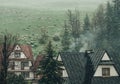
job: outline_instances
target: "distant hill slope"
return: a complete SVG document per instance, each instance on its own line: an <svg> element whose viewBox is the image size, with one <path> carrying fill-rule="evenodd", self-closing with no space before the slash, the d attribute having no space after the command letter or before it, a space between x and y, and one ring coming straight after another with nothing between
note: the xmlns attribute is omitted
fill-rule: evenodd
<svg viewBox="0 0 120 84"><path fill-rule="evenodd" d="M0 32L8 31L15 34L19 34L21 37L21 41L22 41L28 44L32 45L34 53L35 54L37 54L44 49L44 45L39 44L38 39L40 37L41 29L45 29L47 32L47 33L51 38L56 35L61 36L61 33L63 29L64 21L66 18L66 11L69 9L74 9L76 8L81 11L81 20L87 11L90 14L97 8L99 4L104 3L106 3L107 0L48 0L50 1L44 0L10 0L12 1L6 0L0 0ZM58 45L60 49L60 42L55 42L54 45Z"/></svg>

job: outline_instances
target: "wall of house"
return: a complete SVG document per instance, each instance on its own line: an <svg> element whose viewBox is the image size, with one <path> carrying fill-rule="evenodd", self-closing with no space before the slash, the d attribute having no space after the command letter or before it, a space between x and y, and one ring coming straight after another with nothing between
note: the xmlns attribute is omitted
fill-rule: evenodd
<svg viewBox="0 0 120 84"><path fill-rule="evenodd" d="M15 65L14 69L17 70L21 70L21 61L15 61L15 63L14 61Z"/></svg>
<svg viewBox="0 0 120 84"><path fill-rule="evenodd" d="M10 59L15 58L14 52L12 52L9 57ZM23 52L19 52L21 53L20 58L26 58L25 54Z"/></svg>
<svg viewBox="0 0 120 84"><path fill-rule="evenodd" d="M62 61L60 54L58 57L58 61Z"/></svg>
<svg viewBox="0 0 120 84"><path fill-rule="evenodd" d="M14 65L13 66L14 66L14 69L12 69L12 66L8 68L8 70L10 72L12 71L12 72L14 71L16 75L16 74L19 75L22 74L22 72L29 73L29 77L28 78L24 78L28 80L34 79L34 73L30 71L32 69L30 68L32 66L32 61L28 60L27 57L25 56L24 52L21 52L21 48L18 45L14 48L14 50L20 50L20 57L15 57L15 53L13 52L10 55L9 58L11 59L11 62L14 62ZM22 64L22 63L27 61L29 64L26 64L26 66L24 66L24 64ZM16 60L15 59L13 60L13 58L16 58L20 60ZM15 65L15 66L14 65Z"/></svg>
<svg viewBox="0 0 120 84"><path fill-rule="evenodd" d="M14 69L15 70L21 70L21 61L14 61L15 64ZM31 61L27 62L30 64L28 64L29 66L24 67L24 70L30 70L30 68L32 65ZM9 67L8 70L11 70L11 67Z"/></svg>
<svg viewBox="0 0 120 84"><path fill-rule="evenodd" d="M35 78L34 77L34 73L32 72L29 73L31 79Z"/></svg>
<svg viewBox="0 0 120 84"><path fill-rule="evenodd" d="M65 70L62 71L62 77L68 77L68 74L64 66L61 67ZM62 59L60 55L58 57L58 61L62 61Z"/></svg>
<svg viewBox="0 0 120 84"><path fill-rule="evenodd" d="M112 65L99 65L94 75L95 76L102 76L102 68L110 68L110 76L119 76L114 66Z"/></svg>
<svg viewBox="0 0 120 84"><path fill-rule="evenodd" d="M16 75L20 75L22 73L20 72L15 72Z"/></svg>
<svg viewBox="0 0 120 84"><path fill-rule="evenodd" d="M31 61L28 61L29 65L28 63L29 66L24 67L25 70L29 70L32 65Z"/></svg>
<svg viewBox="0 0 120 84"><path fill-rule="evenodd" d="M65 68L66 67L61 67L65 70L62 71L62 77L68 77L68 74Z"/></svg>

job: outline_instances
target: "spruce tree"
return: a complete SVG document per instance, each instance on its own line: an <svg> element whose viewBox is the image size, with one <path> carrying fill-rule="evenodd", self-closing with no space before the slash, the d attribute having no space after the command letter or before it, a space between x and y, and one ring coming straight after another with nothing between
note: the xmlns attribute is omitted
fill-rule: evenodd
<svg viewBox="0 0 120 84"><path fill-rule="evenodd" d="M2 35L1 40L1 45L0 43L1 47L0 45L1 49L1 64L0 77L0 84L7 84L7 80L8 70L9 61L9 57L15 46L17 42L18 37L10 34L8 33L4 35Z"/></svg>
<svg viewBox="0 0 120 84"><path fill-rule="evenodd" d="M114 11L114 17L113 22L114 20L113 24L114 28L114 36L115 38L120 35L119 32L120 28L119 30L120 26L120 0L113 0L114 6L113 5Z"/></svg>
<svg viewBox="0 0 120 84"><path fill-rule="evenodd" d="M114 20L113 15L113 6L108 2L107 4L105 16L105 25L106 25L104 33L104 37L106 40L108 45L110 45L108 46L112 45L112 39L114 39L113 36L114 31L113 33L114 29L113 23L114 25L113 18ZM109 48L110 48L111 47L109 47Z"/></svg>
<svg viewBox="0 0 120 84"><path fill-rule="evenodd" d="M69 51L70 45L70 33L68 29L66 21L65 20L64 27L64 33L63 34L61 44L62 42L62 51Z"/></svg>
<svg viewBox="0 0 120 84"><path fill-rule="evenodd" d="M78 51L79 51L80 47L79 44L80 46L80 41L81 27L80 14L81 13L77 10L76 9L73 13L71 10L68 10L67 14L68 18L68 24L70 29L71 27L70 31L71 29L71 34L74 40L74 45L75 43L74 48L73 50Z"/></svg>
<svg viewBox="0 0 120 84"><path fill-rule="evenodd" d="M113 8L114 12L113 19L113 28L114 26L113 31L113 35L112 33L114 41L113 41L112 45L113 44L112 46L116 53L119 53L119 51L118 51L120 47L120 43L119 45L120 41L120 38L119 40L120 35L119 31L120 33L120 0L113 0Z"/></svg>
<svg viewBox="0 0 120 84"><path fill-rule="evenodd" d="M53 43L49 42L47 47L46 50L46 54L43 59L40 63L38 70L38 75L41 75L42 76L40 80L39 79L39 84L62 84L63 80L63 77L62 79L61 75L62 77L61 72L63 69L61 68L62 64L61 62L60 62L56 59L55 58L56 54L55 56L55 51L53 49L52 44Z"/></svg>
<svg viewBox="0 0 120 84"><path fill-rule="evenodd" d="M90 31L90 24L89 17L86 13L85 19L84 17L84 22L83 29L85 33L88 31Z"/></svg>
<svg viewBox="0 0 120 84"><path fill-rule="evenodd" d="M93 18L94 18L92 22L94 23L92 24L94 28L94 33L96 37L95 38L95 43L96 41L95 45L96 43L96 48L101 47L105 47L103 46L107 44L103 44L106 43L105 40L104 35L105 31L104 33L105 29L105 14L103 5L100 5L98 9Z"/></svg>

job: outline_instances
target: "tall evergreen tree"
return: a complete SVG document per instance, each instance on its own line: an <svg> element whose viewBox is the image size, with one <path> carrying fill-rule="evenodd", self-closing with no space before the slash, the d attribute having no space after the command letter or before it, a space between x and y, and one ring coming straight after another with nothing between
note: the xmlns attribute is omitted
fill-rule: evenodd
<svg viewBox="0 0 120 84"><path fill-rule="evenodd" d="M1 55L1 60L2 58L1 62L2 66L1 64L0 77L0 84L7 84L7 78L8 70L9 60L8 59L10 55L13 50L14 46L15 46L17 41L17 37L7 33L8 34L3 35L1 39L2 43L1 41L1 50L2 48Z"/></svg>
<svg viewBox="0 0 120 84"><path fill-rule="evenodd" d="M111 44L112 46L112 39L114 39L113 36L113 30L114 28L113 23L114 25L113 21L114 17L113 19L113 6L108 2L107 4L105 16L105 25L106 25L104 33L104 37L107 41L107 44L110 46ZM109 48L110 48L110 47L109 47Z"/></svg>
<svg viewBox="0 0 120 84"><path fill-rule="evenodd" d="M75 43L74 49L75 51L79 51L79 48L81 47L77 46L81 43L79 43L80 41L81 27L80 16L80 14L78 10L76 10L73 12L70 10L69 9L67 13L68 19L68 24L71 29L69 30L71 30L71 34L74 40L74 45Z"/></svg>
<svg viewBox="0 0 120 84"><path fill-rule="evenodd" d="M113 22L114 30L114 36L116 37L120 35L118 31L120 30L119 27L120 29L120 0L113 0L114 6L114 20L113 18L114 24Z"/></svg>
<svg viewBox="0 0 120 84"><path fill-rule="evenodd" d="M80 25L81 27L80 22L80 14L78 10L75 10L75 12L73 14L71 10L68 10L68 14L67 12L70 28L71 27L72 32L72 36L73 36L75 40L80 37Z"/></svg>
<svg viewBox="0 0 120 84"><path fill-rule="evenodd" d="M112 33L113 37L114 41L113 40L112 46L116 53L119 53L119 51L118 51L120 47L120 43L119 45L120 41L120 38L119 40L120 35L119 31L120 33L120 0L113 0L114 16L113 14L113 28L114 26L113 31L113 35Z"/></svg>
<svg viewBox="0 0 120 84"><path fill-rule="evenodd" d="M94 32L96 36L95 40L96 44L96 47L104 47L105 43L104 45L105 41L104 37L105 25L105 13L103 5L100 5L98 9L93 18L94 18L92 22L94 24L92 24L95 30L94 31Z"/></svg>
<svg viewBox="0 0 120 84"><path fill-rule="evenodd" d="M62 76L61 78L62 74L61 76L61 70L64 70L60 67L62 66L62 62L60 62L56 59L55 58L55 51L53 50L51 42L49 42L49 43L46 50L46 55L42 61L40 63L38 71L39 69L38 74L38 75L42 75L42 77L39 81L39 84L62 84L63 80Z"/></svg>
<svg viewBox="0 0 120 84"><path fill-rule="evenodd" d="M70 33L68 29L66 21L65 20L64 27L64 31L61 43L62 43L62 50L64 51L68 51L70 46Z"/></svg>
<svg viewBox="0 0 120 84"><path fill-rule="evenodd" d="M90 22L89 17L86 13L86 15L84 19L84 23L83 28L84 32L90 31Z"/></svg>

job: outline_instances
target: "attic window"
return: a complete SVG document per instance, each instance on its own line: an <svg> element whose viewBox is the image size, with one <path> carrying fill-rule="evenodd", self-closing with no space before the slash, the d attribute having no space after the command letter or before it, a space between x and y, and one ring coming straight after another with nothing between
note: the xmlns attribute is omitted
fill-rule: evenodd
<svg viewBox="0 0 120 84"><path fill-rule="evenodd" d="M21 54L20 52L15 52L14 54L16 58L19 58Z"/></svg>
<svg viewBox="0 0 120 84"><path fill-rule="evenodd" d="M102 68L102 76L105 77L109 77L110 75L110 68Z"/></svg>

